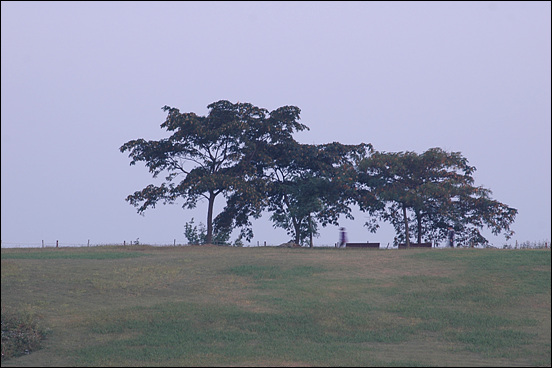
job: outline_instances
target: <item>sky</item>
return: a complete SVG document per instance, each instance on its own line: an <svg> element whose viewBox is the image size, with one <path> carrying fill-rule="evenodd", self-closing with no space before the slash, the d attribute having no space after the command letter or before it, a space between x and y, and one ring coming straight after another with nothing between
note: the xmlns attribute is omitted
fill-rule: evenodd
<svg viewBox="0 0 552 368"><path fill-rule="evenodd" d="M164 244L185 243L184 224L191 220L205 223L207 202L199 203L195 210L182 209L181 204L160 205L141 216L124 198L151 183L160 184L141 163L130 167L128 153L120 153L119 146L132 139L158 140L170 135L160 127L167 115L160 109L165 105L206 116L208 104L220 100L247 102L270 111L289 104L301 108L301 121L311 129L295 136L300 143L371 143L376 150L389 152L410 151L421 153L434 146L463 154L476 169L475 184L492 190L492 198L519 210L512 228L516 233L510 241L484 232L493 245L551 240L551 2L60 2L29 2L1 1L1 246L59 243L63 245L121 243L139 239L140 243ZM355 220L339 221L347 230L349 241L393 243L394 231L384 222L374 235L363 226L367 216L355 209ZM285 230L273 227L267 213L253 223L255 236L251 243L280 244L290 239ZM322 229L315 245L332 245L339 240L339 227L332 225ZM223 209L224 200L219 198L215 210Z"/></svg>

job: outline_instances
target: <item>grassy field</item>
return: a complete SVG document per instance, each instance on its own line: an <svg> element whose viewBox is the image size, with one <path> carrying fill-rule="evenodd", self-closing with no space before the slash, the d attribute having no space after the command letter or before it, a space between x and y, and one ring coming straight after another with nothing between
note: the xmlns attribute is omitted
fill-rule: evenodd
<svg viewBox="0 0 552 368"><path fill-rule="evenodd" d="M203 247L174 247L123 246L46 249L1 249L1 308L33 314L50 331L41 350L2 362L2 366L429 366L551 366L551 250L434 249L386 250L350 249L319 249Z"/></svg>

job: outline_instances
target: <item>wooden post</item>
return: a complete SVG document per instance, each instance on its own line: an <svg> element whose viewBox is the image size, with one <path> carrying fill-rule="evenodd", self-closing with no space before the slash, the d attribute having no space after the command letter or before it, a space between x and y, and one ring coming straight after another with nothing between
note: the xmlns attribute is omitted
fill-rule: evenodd
<svg viewBox="0 0 552 368"><path fill-rule="evenodd" d="M264 245L266 248L266 241L264 241Z"/></svg>
<svg viewBox="0 0 552 368"><path fill-rule="evenodd" d="M88 239L87 247L88 246L89 248L90 244L90 240Z"/></svg>
<svg viewBox="0 0 552 368"><path fill-rule="evenodd" d="M44 248L44 240L42 240L42 248Z"/></svg>
<svg viewBox="0 0 552 368"><path fill-rule="evenodd" d="M259 246L259 241L257 241L257 246Z"/></svg>
<svg viewBox="0 0 552 368"><path fill-rule="evenodd" d="M57 239L56 242L56 248L58 248L59 244Z"/></svg>
<svg viewBox="0 0 552 368"><path fill-rule="evenodd" d="M176 246L176 239L174 239L173 247L174 246Z"/></svg>
<svg viewBox="0 0 552 368"><path fill-rule="evenodd" d="M126 246L126 241L125 242L124 240L123 245Z"/></svg>

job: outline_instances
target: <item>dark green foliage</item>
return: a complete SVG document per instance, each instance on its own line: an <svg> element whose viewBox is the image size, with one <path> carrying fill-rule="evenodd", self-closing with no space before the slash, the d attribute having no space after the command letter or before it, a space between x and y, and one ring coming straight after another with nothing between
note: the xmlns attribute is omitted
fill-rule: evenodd
<svg viewBox="0 0 552 368"><path fill-rule="evenodd" d="M260 217L263 211L270 212L274 226L285 229L296 244L313 244L312 238L318 234L319 226L338 225L341 216L352 219L352 206L358 206L370 215L366 225L373 233L379 226L376 219L391 222L397 233L396 242L410 242L411 232L416 234L417 242L445 240L449 225L455 229L457 243L471 245L488 243L479 230L489 228L495 236L503 232L507 239L514 233L510 228L518 211L491 198L489 189L474 185L473 174L475 170L459 152L447 152L439 148L432 148L421 154L410 152L374 152L371 144L346 145L336 142L325 144L300 144L293 137L294 132L309 129L300 122L300 108L293 106L283 106L271 112L248 103L233 103L223 100L208 105L208 116L199 116L192 112L184 113L173 107L162 107L168 116L161 127L172 133L170 137L156 141L132 140L119 147L121 152L129 151L130 165L143 162L155 178L166 171L165 182L157 186L152 184L126 198L141 213L159 203L170 204L182 199L184 208L194 208L201 199L207 199L208 211L204 238L194 237L194 227L185 228L190 243L227 242L226 236L238 227L241 231L238 241L253 238L251 219ZM226 205L219 215L213 213L215 199L220 196L226 197Z"/></svg>
<svg viewBox="0 0 552 368"><path fill-rule="evenodd" d="M15 357L30 353L35 350L40 349L42 340L46 337L47 330L41 327L35 315L26 311L8 311L2 308L1 315L1 347L2 361Z"/></svg>
<svg viewBox="0 0 552 368"><path fill-rule="evenodd" d="M291 140L292 132L308 128L298 122L300 110L293 106L284 106L271 112L247 103L235 103L223 100L208 105L209 115L200 117L194 113L181 113L178 109L166 106L162 109L169 114L161 127L172 133L171 137L155 141L147 141L143 139L131 140L119 148L121 152L129 151L130 163L143 162L155 178L162 172L167 172L166 181L159 186L151 185L127 197L127 201L138 208L138 212L142 213L149 207L154 208L158 202L173 203L180 198L184 200L183 207L194 208L201 198L207 199L208 203L206 243L211 243L213 234L213 208L216 197L222 195L227 197L234 193L247 192L247 178L255 172L257 164L266 159L262 156L266 146L277 144ZM183 179L176 183L172 181L179 176Z"/></svg>
<svg viewBox="0 0 552 368"><path fill-rule="evenodd" d="M474 180L472 175L475 170L459 152L447 152L439 148L432 148L421 154L410 152L399 152L393 153L377 152L361 162L359 180L363 185L373 191L380 200L388 204L384 210L380 212L380 218L391 223L395 227L397 234L397 242L410 242L410 229L416 229L418 243L422 242L422 237L426 241L440 241L445 240L448 226L453 227L456 233L456 242L468 245L483 244L488 242L479 231L484 227L488 227L496 236L503 231L507 239L514 233L510 228L517 214L517 210L490 198L491 190L482 187L474 186ZM407 217L407 210L412 214Z"/></svg>
<svg viewBox="0 0 552 368"><path fill-rule="evenodd" d="M266 158L265 162L256 162L257 169L256 176L251 178L248 193L234 193L220 219L226 219L226 226L230 226L233 220L236 226L248 225L248 217L258 217L263 209L269 210L274 226L285 229L296 244L312 244L312 237L317 235L318 226L337 225L341 215L352 219L351 208L354 204L360 203L370 211L376 202L369 192L360 190L357 185L355 166L373 150L370 144L346 145L336 142L328 144L315 145L303 144L290 140L281 144L267 146L261 157Z"/></svg>

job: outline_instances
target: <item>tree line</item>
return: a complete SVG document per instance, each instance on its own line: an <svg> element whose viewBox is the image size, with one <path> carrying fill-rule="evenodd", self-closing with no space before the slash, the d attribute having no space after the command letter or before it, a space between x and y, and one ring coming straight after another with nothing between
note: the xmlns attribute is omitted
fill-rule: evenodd
<svg viewBox="0 0 552 368"><path fill-rule="evenodd" d="M140 214L159 203L170 204L182 199L184 208L193 208L204 198L207 203L205 243L210 243L215 239L226 239L234 228L240 229L239 239L251 240L253 236L252 221L267 211L275 227L284 228L296 244L313 244L312 237L318 235L319 226L338 225L340 217L353 219L352 210L355 206L368 215L369 220L364 224L371 233L377 231L380 220L391 223L397 234L395 241L409 244L414 236L418 241L444 241L449 226L454 228L458 243L483 244L489 242L481 234L482 228L488 228L496 235L503 233L508 240L514 233L510 228L518 211L491 198L491 191L474 183L473 174L476 170L460 152L448 152L440 148L431 148L420 154L413 152L378 152L368 143L348 145L337 142L322 144L301 144L294 139L294 133L310 129L300 122L300 109L295 106L284 106L271 111L251 104L221 100L207 106L210 112L204 117L191 112L183 113L176 108L163 106L167 116L161 127L171 134L168 138L157 140L135 139L120 146L121 153L128 151L131 166L142 161L154 178L163 173L166 178L161 185L149 185L125 198ZM220 197L226 200L225 208L218 214L213 213L215 200Z"/></svg>

